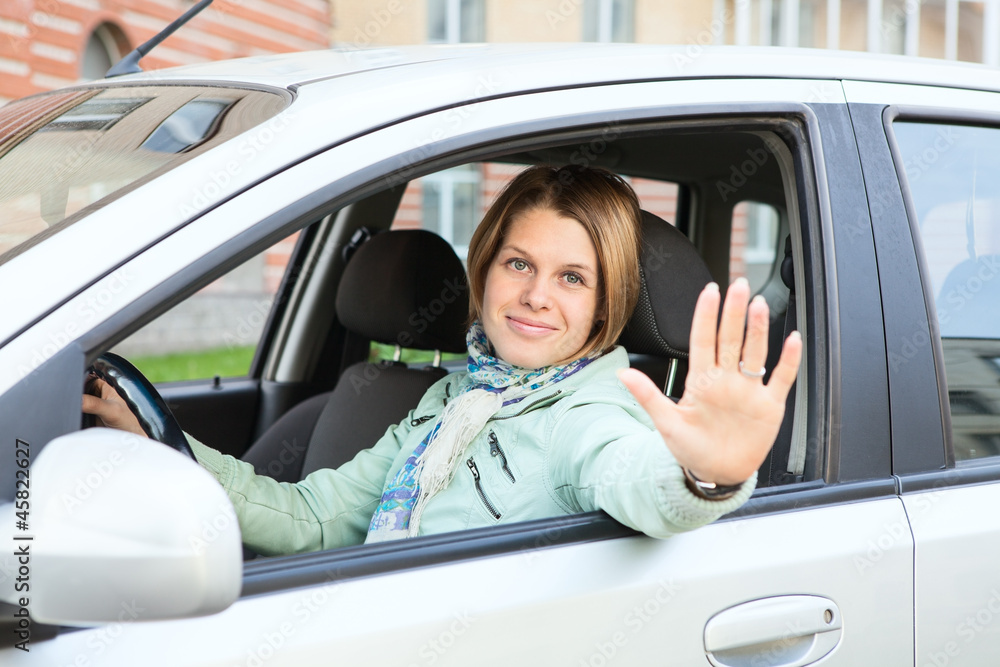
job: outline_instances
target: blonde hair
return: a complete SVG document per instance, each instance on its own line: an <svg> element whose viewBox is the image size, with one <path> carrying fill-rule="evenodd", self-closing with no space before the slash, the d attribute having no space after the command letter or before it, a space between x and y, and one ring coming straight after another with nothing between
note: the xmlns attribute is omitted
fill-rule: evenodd
<svg viewBox="0 0 1000 667"><path fill-rule="evenodd" d="M529 211L543 209L577 221L586 229L597 251L599 266L597 314L594 329L576 358L605 350L615 344L631 315L640 290L639 253L641 210L633 189L619 176L603 169L568 165L560 168L545 166L529 167L516 176L497 197L476 229L469 246L468 267L470 294L470 322L481 317L487 273L513 220Z"/></svg>

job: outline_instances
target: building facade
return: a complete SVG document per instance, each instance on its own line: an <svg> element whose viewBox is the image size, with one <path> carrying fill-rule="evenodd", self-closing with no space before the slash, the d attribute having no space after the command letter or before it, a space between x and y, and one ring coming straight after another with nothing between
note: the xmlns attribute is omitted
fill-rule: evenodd
<svg viewBox="0 0 1000 667"><path fill-rule="evenodd" d="M336 18L331 35L335 45L359 47L441 42L556 42L591 41L705 45L711 44L764 45L839 49L963 60L1000 66L1000 0L699 0L493 0L334 0Z"/></svg>
<svg viewBox="0 0 1000 667"><path fill-rule="evenodd" d="M627 42L689 45L693 57L704 45L760 45L838 49L962 60L1000 65L1000 0L700 0L448 0L343 0L334 3L336 20L331 34L333 45L349 48L424 43L499 42ZM507 165L488 164L467 166L430 175L409 184L396 226L430 228L451 241L461 255L486 206L516 170ZM779 211L756 202L734 202L730 277L747 276L752 283L765 281L781 245L777 236ZM676 211L677 187L673 184L631 179L644 208L672 222Z"/></svg>
<svg viewBox="0 0 1000 667"><path fill-rule="evenodd" d="M0 103L27 95L102 77L110 66L124 55L156 34L194 4L191 0L3 0L0 4ZM324 48L330 44L331 10L327 0L217 0L180 31L166 40L141 62L146 70L179 65L253 55Z"/></svg>

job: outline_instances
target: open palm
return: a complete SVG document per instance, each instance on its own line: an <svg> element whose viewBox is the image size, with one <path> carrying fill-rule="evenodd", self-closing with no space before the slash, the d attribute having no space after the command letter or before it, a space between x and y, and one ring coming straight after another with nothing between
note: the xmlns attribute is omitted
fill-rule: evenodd
<svg viewBox="0 0 1000 667"><path fill-rule="evenodd" d="M738 279L729 289L717 328L720 295L718 286L712 283L703 290L697 303L691 330L689 368L683 396L677 404L664 396L648 377L633 368L620 371L619 377L651 417L666 444L680 465L692 472L698 479L723 485L741 484L756 471L768 453L781 426L787 394L796 378L803 344L799 332L793 332L785 342L780 359L766 386L754 372L763 368L767 353L769 310L762 296L749 301L750 287L744 279Z"/></svg>

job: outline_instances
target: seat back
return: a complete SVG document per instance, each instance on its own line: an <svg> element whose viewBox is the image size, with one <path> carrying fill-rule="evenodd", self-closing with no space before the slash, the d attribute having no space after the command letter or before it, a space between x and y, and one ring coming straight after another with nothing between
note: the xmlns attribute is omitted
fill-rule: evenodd
<svg viewBox="0 0 1000 667"><path fill-rule="evenodd" d="M635 309L619 340L632 355L648 355L654 358L645 363L642 359L633 358L634 366L645 372L662 387L670 382L669 367L676 373L680 362L686 362L689 351L690 330L696 303L701 291L712 279L709 269L689 239L675 227L652 213L642 211L642 243L640 255L640 293ZM678 384L669 395L678 395L681 388ZM668 359L671 365L665 369L662 359ZM683 373L679 373L679 382L683 383Z"/></svg>
<svg viewBox="0 0 1000 667"><path fill-rule="evenodd" d="M376 235L358 249L350 259L341 278L335 302L338 319L345 328L359 336L385 344L441 352L464 352L466 348L464 332L468 309L468 293L464 267L447 241L427 230L397 230ZM431 385L447 373L439 367L410 368L400 362L357 363L345 369L333 390L300 403L271 426L242 458L253 464L259 474L267 474L281 481L297 481L317 469L338 467L375 443L390 426L402 420Z"/></svg>
<svg viewBox="0 0 1000 667"><path fill-rule="evenodd" d="M678 369L678 382L667 395L678 397L683 392L682 378L686 371L691 323L699 294L712 277L706 265L691 242L678 230L653 214L643 211L643 243L640 262L642 280L639 300L631 318L619 341L631 354L650 355L652 360L633 359L633 364L663 386L670 383L669 370L664 371L663 359L669 360L669 368ZM794 389L788 397L784 422L775 443L761 467L758 476L758 487L787 483L799 478L787 472L789 458L795 395ZM775 327L776 331L769 344L779 351L783 340L781 328ZM769 354L767 368L772 368L779 356ZM786 282L792 281L790 265L782 270L787 274ZM794 300L790 300L792 319L794 324ZM786 327L785 336L792 329Z"/></svg>

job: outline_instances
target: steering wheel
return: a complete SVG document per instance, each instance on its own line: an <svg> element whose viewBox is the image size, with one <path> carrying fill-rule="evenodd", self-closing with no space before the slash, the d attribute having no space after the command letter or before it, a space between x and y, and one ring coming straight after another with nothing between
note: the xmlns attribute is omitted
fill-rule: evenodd
<svg viewBox="0 0 1000 667"><path fill-rule="evenodd" d="M141 427L148 436L194 459L196 459L177 420L166 403L154 387L137 368L121 356L111 353L104 353L87 369L84 382L91 382L93 378L99 378L109 384L125 402L136 417Z"/></svg>

